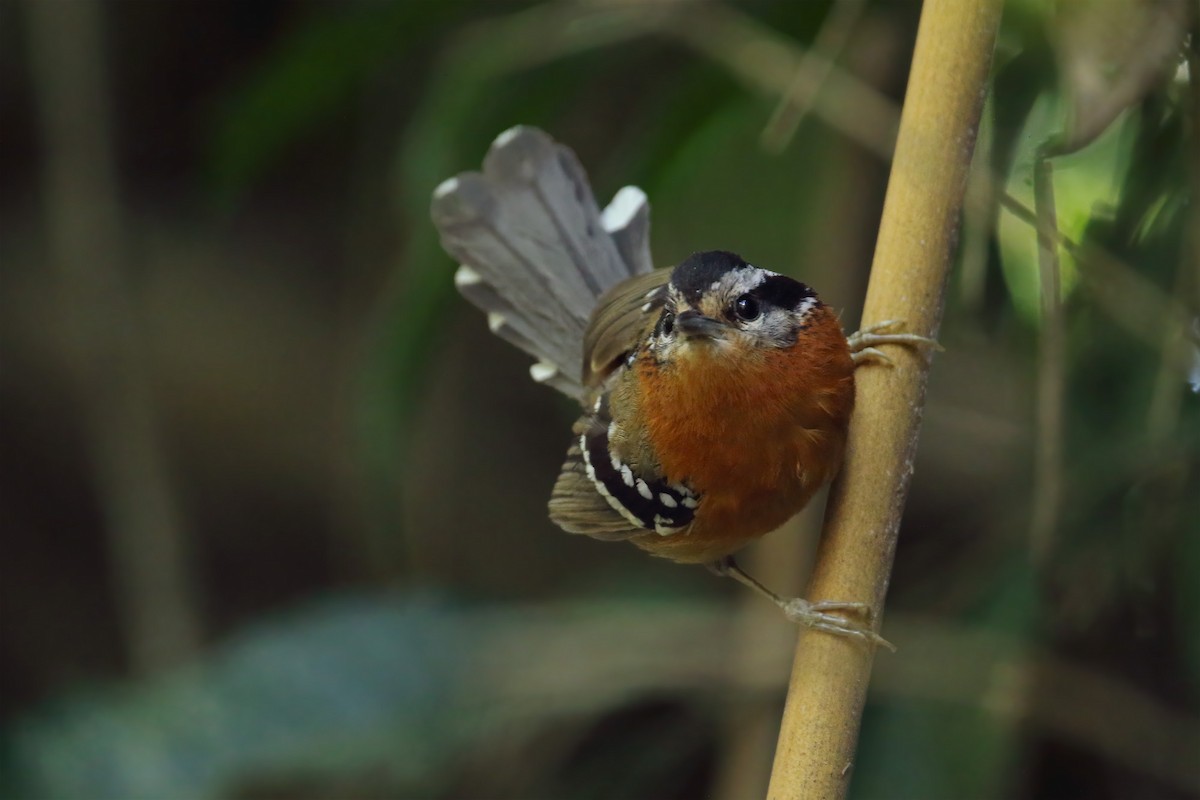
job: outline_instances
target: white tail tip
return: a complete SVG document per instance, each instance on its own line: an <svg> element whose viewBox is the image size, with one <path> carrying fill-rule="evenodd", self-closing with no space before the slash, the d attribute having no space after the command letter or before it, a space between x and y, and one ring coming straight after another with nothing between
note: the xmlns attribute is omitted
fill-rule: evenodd
<svg viewBox="0 0 1200 800"><path fill-rule="evenodd" d="M540 361L530 366L530 374L533 380L538 383L543 383L554 377L558 372L558 368L552 364L542 361Z"/></svg>

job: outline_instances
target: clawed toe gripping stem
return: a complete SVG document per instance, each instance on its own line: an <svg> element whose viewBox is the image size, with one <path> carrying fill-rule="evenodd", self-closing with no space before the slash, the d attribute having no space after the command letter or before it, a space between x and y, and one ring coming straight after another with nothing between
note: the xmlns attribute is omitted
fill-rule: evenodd
<svg viewBox="0 0 1200 800"><path fill-rule="evenodd" d="M896 652L896 647L873 630L874 612L866 603L830 600L811 602L802 598L783 598L764 586L738 566L732 557L727 557L709 565L710 570L719 575L731 577L774 603L781 609L788 620L822 632L857 639L864 642L885 647L892 652ZM865 618L866 625L860 624L844 617L844 613L858 614Z"/></svg>
<svg viewBox="0 0 1200 800"><path fill-rule="evenodd" d="M916 334L893 331L903 327L903 320L887 320L867 327L856 332L847 337L847 343L851 352L851 357L856 365L868 361L874 361L892 365L892 360L875 345L894 344L916 347L927 347L936 351L944 351L943 347L934 339Z"/></svg>
<svg viewBox="0 0 1200 800"><path fill-rule="evenodd" d="M819 631L858 639L873 644L882 646L895 653L897 648L869 627L874 617L873 611L867 604L836 601L824 601L810 602L802 598L793 598L777 602L786 616L791 621ZM862 614L866 620L866 625L860 625L837 613L829 613L838 611Z"/></svg>

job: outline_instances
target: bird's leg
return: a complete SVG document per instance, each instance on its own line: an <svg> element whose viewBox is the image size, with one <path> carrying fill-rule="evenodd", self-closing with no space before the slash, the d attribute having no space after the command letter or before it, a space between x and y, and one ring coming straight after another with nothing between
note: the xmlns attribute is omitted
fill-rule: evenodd
<svg viewBox="0 0 1200 800"><path fill-rule="evenodd" d="M879 361L890 365L893 361L875 346L883 344L898 344L916 347L927 347L939 351L944 350L936 340L915 334L899 332L894 332L903 325L903 321L889 320L868 327L851 334L847 340L855 366L866 361Z"/></svg>
<svg viewBox="0 0 1200 800"><path fill-rule="evenodd" d="M783 598L766 587L739 567L731 555L707 565L709 569L716 574L732 578L776 604L790 621L824 632L858 639L877 645L881 645L894 652L896 647L869 628L874 617L872 609L864 602L826 601L810 602L802 598ZM860 614L866 618L867 626L858 624L836 613L830 612L848 612Z"/></svg>

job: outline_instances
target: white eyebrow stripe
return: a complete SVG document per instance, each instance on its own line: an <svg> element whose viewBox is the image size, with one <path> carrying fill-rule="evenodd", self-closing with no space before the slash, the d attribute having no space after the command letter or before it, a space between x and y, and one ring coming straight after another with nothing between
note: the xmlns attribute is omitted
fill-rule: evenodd
<svg viewBox="0 0 1200 800"><path fill-rule="evenodd" d="M750 266L749 268L733 271L722 277L718 284L714 284L713 291L722 290L732 297L748 293L760 286L769 278L778 274L756 267Z"/></svg>

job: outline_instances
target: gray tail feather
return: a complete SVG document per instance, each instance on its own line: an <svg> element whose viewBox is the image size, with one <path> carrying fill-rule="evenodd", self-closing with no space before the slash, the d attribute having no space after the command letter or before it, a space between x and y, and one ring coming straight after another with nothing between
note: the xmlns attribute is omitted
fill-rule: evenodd
<svg viewBox="0 0 1200 800"><path fill-rule="evenodd" d="M649 247L649 211L645 193L635 187L623 187L601 214L585 174L574 153L537 128L516 126L497 137L484 160L482 172L467 172L443 182L433 193L431 215L445 250L461 263L454 282L465 298L487 313L490 330L539 360L531 368L532 377L578 399L581 394L582 340L597 298L614 283L653 270Z"/></svg>

